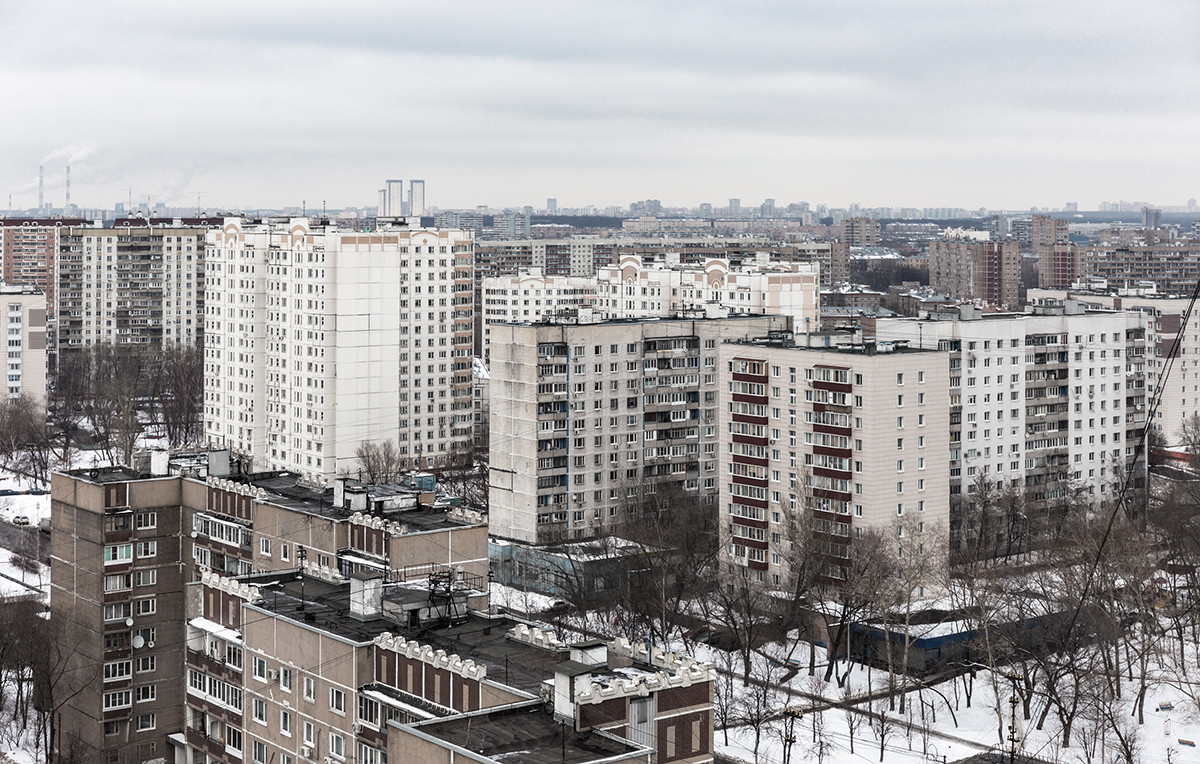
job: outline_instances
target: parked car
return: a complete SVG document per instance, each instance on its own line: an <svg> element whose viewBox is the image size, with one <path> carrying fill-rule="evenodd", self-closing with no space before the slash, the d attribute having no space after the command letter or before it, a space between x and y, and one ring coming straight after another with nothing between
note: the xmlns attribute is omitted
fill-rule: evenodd
<svg viewBox="0 0 1200 764"><path fill-rule="evenodd" d="M13 524L19 526L28 526L30 523L28 516L22 515L16 515L13 519Z"/></svg>
<svg viewBox="0 0 1200 764"><path fill-rule="evenodd" d="M551 615L563 615L569 612L571 608L570 604L568 602L561 600L555 600L545 611L545 613Z"/></svg>

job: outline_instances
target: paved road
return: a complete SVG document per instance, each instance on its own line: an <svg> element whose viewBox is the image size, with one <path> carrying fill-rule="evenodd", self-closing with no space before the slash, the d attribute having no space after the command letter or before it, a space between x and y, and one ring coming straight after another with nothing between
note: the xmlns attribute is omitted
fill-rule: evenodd
<svg viewBox="0 0 1200 764"><path fill-rule="evenodd" d="M40 533L35 526L18 527L5 522L0 521L0 548L13 552L36 558L45 564L49 564L49 553L50 549L49 535Z"/></svg>

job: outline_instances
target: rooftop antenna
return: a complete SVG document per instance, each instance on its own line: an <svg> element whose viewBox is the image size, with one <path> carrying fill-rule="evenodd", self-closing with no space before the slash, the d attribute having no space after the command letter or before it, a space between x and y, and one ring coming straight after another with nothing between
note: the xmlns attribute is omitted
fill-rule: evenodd
<svg viewBox="0 0 1200 764"><path fill-rule="evenodd" d="M300 581L301 593L301 604L299 609L304 612L306 605L305 589L304 570L304 565L307 558L307 550L301 546L297 548L298 573L297 577Z"/></svg>
<svg viewBox="0 0 1200 764"><path fill-rule="evenodd" d="M202 214L201 201L201 197L206 194L203 192L196 192L197 201L196 208L196 214L199 218Z"/></svg>

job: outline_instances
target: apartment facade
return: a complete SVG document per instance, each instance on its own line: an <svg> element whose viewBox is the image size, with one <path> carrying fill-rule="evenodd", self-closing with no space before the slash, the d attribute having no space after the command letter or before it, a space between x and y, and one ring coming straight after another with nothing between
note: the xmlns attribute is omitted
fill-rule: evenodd
<svg viewBox="0 0 1200 764"><path fill-rule="evenodd" d="M107 469L75 479L56 473L51 484L52 521L51 550L51 614L61 630L59 644L71 646L58 695L67 702L61 712L54 747L64 757L89 755L102 750L108 762L146 762L169 756L167 735L179 727L183 695L184 583L187 579L185 542L189 507L203 501L203 483L185 483L177 478L144 479L124 469Z"/></svg>
<svg viewBox="0 0 1200 764"><path fill-rule="evenodd" d="M0 302L4 307L4 324L6 333L5 382L4 395L9 400L23 396L43 404L46 396L47 368L47 306L45 294L30 286L12 286L0 284Z"/></svg>
<svg viewBox="0 0 1200 764"><path fill-rule="evenodd" d="M45 293L48 315L52 320L56 311L56 257L64 227L83 225L85 221L77 218L2 218L0 222L0 282L10 285L28 286Z"/></svg>
<svg viewBox="0 0 1200 764"><path fill-rule="evenodd" d="M205 237L208 225L219 221L203 219L174 220L137 218L117 221L111 228L77 225L66 227L60 231L57 272L58 318L55 343L59 352L68 352L101 344L128 345L196 344L204 337Z"/></svg>
<svg viewBox="0 0 1200 764"><path fill-rule="evenodd" d="M719 319L618 320L573 324L510 324L494 326L491 372L489 521L494 537L534 544L591 538L624 521L629 506L664 483L676 484L696 498L697 507L713 502L717 493L718 408L717 349L722 342L791 331L791 319L781 316L742 316Z"/></svg>
<svg viewBox="0 0 1200 764"><path fill-rule="evenodd" d="M839 241L846 246L879 246L881 226L880 222L876 219L861 217L844 218L840 224L840 232Z"/></svg>
<svg viewBox="0 0 1200 764"><path fill-rule="evenodd" d="M773 261L769 253L763 252L733 268L727 260L711 259L699 265L684 265L674 258L649 266L638 256L621 256L617 263L600 268L597 273L596 309L608 318L641 318L669 316L683 311L718 309L721 313L740 314L786 315L792 317L798 327L818 324L820 312L820 268L818 263Z"/></svg>
<svg viewBox="0 0 1200 764"><path fill-rule="evenodd" d="M929 252L930 284L932 288L957 298L979 300L990 304L1015 308L1019 302L1020 272L1020 255L1018 245L1014 243L984 242L952 239L931 242Z"/></svg>
<svg viewBox="0 0 1200 764"><path fill-rule="evenodd" d="M1030 507L1051 510L1068 505L1068 499L1094 507L1114 498L1127 469L1138 469L1131 461L1146 423L1146 320L1140 313L1073 310L1046 314L983 314L967 309L966 320L879 319L875 325L876 338L947 350L950 382L949 462L951 499L960 505L985 482L998 489L1020 489ZM1009 537L987 540L999 549L1009 549Z"/></svg>
<svg viewBox="0 0 1200 764"><path fill-rule="evenodd" d="M489 361L491 328L494 324L514 322L537 322L562 311L593 307L596 300L597 280L593 277L559 276L545 275L537 268L517 274L485 277L481 282L482 306L478 316L481 329L480 354Z"/></svg>
<svg viewBox="0 0 1200 764"><path fill-rule="evenodd" d="M1168 444L1180 443L1180 428L1185 420L1200 411L1200 320L1193 318L1190 328L1184 325L1184 316L1189 307L1189 299L1157 294L1153 288L1138 290L1077 289L1063 290L1030 290L1028 298L1031 305L1049 307L1065 305L1069 301L1077 301L1088 309L1137 312L1146 316L1146 344L1143 369L1131 364L1131 370L1144 374L1146 414L1149 426L1162 435Z"/></svg>
<svg viewBox="0 0 1200 764"><path fill-rule="evenodd" d="M361 486L341 481L335 491L309 491L287 472L228 477L228 457L203 454L169 463L164 459L148 472L115 467L55 474L52 481L52 618L63 626L63 643L73 646L64 675L74 684L60 688L66 699L56 749L62 754L103 752L106 762L161 762L186 727L193 724L197 707L185 712L186 681L198 662L194 618L188 627L187 583L208 576L227 577L272 571L291 580L307 574L314 596L322 584L365 575L382 578L403 591L431 578L471 586L474 594L455 599L462 608L486 606L487 526L479 514L439 505L429 487ZM209 753L222 761L236 761L240 734L242 642L236 638L223 642L219 661L211 649L203 654L217 674L199 707L221 723L220 736L232 747ZM397 603L396 617L419 619L429 592Z"/></svg>
<svg viewBox="0 0 1200 764"><path fill-rule="evenodd" d="M324 483L343 470L356 470L355 449L364 441L394 440L406 468L448 464L470 443L472 414L473 240L469 232L386 227L371 233L339 230L335 225L314 225L306 218L252 223L229 218L220 230L209 231L209 303L206 310L205 427L209 442L254 459L261 468L295 470Z"/></svg>
<svg viewBox="0 0 1200 764"><path fill-rule="evenodd" d="M1076 248L1069 241L1069 221L1035 213L1031 222L1031 237L1032 249L1038 260L1039 286L1043 288L1059 288L1068 286L1076 281L1079 275L1079 266Z"/></svg>
<svg viewBox="0 0 1200 764"><path fill-rule="evenodd" d="M945 530L950 521L950 470L945 458L949 442L949 375L943 351L910 349L901 343L871 342L834 347L798 345L789 338L721 344L718 355L720 382L720 532L725 576L747 578L766 587L789 591L795 576L794 532L812 532L823 578L834 583L847 579L852 540L870 527L901 539L906 534L935 543L935 529ZM812 525L800 523L800 515L811 512Z"/></svg>

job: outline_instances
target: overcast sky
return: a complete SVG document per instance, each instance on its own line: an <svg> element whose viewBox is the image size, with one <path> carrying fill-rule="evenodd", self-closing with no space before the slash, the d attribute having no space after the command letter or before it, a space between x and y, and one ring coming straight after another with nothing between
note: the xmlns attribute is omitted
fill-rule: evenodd
<svg viewBox="0 0 1200 764"><path fill-rule="evenodd" d="M676 207L729 200L878 205L1020 208L1125 199L1177 205L1200 193L1200 4L1196 0L1124 2L849 0L761 2L386 2L20 3L1 0L0 182L18 209L36 205L37 167L45 161L47 200L62 205L63 166L72 164L72 201L84 207L150 200L205 208L373 205L384 178L425 178L428 204L444 207L543 205L553 195L561 207L622 205L650 197Z"/></svg>

